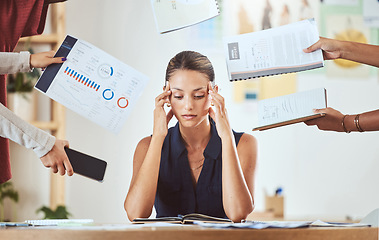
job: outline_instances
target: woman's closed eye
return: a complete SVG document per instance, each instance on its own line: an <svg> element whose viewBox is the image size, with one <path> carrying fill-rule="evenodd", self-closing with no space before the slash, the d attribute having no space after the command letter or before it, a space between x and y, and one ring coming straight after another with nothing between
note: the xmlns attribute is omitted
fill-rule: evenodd
<svg viewBox="0 0 379 240"><path fill-rule="evenodd" d="M204 98L205 96L205 94L200 94L202 95L193 95L193 98L198 100ZM180 100L183 99L183 95L174 95L173 97L176 99Z"/></svg>

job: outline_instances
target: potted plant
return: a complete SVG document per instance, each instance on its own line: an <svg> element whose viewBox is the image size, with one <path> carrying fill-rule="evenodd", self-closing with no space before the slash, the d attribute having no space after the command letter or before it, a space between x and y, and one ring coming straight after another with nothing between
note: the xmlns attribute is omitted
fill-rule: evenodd
<svg viewBox="0 0 379 240"><path fill-rule="evenodd" d="M12 182L7 182L0 184L0 222L2 222L5 220L4 217L5 213L4 206L4 200L7 198L16 203L18 202L19 198L18 192L14 189Z"/></svg>
<svg viewBox="0 0 379 240"><path fill-rule="evenodd" d="M19 72L14 74L9 74L7 80L8 104L8 108L23 119L30 122L34 120L35 115L33 91L34 85L40 76L40 72L36 69L34 69L30 72L22 72L24 73ZM31 54L33 53L32 49L28 46L28 50ZM29 45L28 41L25 45Z"/></svg>
<svg viewBox="0 0 379 240"><path fill-rule="evenodd" d="M43 219L68 219L69 216L72 216L72 214L68 212L65 206L60 205L54 210L51 209L51 208L44 206L40 207L42 208L37 209L36 213L43 212L45 216L44 217Z"/></svg>

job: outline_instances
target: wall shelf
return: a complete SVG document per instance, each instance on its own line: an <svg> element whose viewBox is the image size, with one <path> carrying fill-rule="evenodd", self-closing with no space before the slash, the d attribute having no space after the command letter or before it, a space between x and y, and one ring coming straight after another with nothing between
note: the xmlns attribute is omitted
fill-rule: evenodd
<svg viewBox="0 0 379 240"><path fill-rule="evenodd" d="M20 39L20 43L25 43L30 41L31 44L47 44L51 46L51 49L57 51L61 43L64 39L66 35L65 10L66 4L64 3L57 3L49 5L48 14L50 14L51 28L51 33L35 36L23 38ZM51 103L51 112L50 121L34 121L30 123L43 130L50 130L52 135L59 139L65 139L66 126L65 119L65 108L60 104L50 99ZM65 178L57 174L52 173L50 177L50 206L53 210L59 205L65 205Z"/></svg>

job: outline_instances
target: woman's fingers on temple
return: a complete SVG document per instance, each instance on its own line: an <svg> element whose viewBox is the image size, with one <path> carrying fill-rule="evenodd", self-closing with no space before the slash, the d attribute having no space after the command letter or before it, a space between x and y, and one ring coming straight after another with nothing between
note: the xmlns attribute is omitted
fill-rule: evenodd
<svg viewBox="0 0 379 240"><path fill-rule="evenodd" d="M166 118L168 124L169 122L172 118L173 116L173 112L171 108L169 111L169 113L168 111Z"/></svg>
<svg viewBox="0 0 379 240"><path fill-rule="evenodd" d="M208 90L214 91L211 81L209 81L208 84Z"/></svg>
<svg viewBox="0 0 379 240"><path fill-rule="evenodd" d="M215 120L215 111L210 107L208 112L209 112L210 117Z"/></svg>
<svg viewBox="0 0 379 240"><path fill-rule="evenodd" d="M168 97L171 93L171 91L166 91L162 93L157 96L155 100L157 104L158 103L163 100L165 101L167 99L167 95Z"/></svg>
<svg viewBox="0 0 379 240"><path fill-rule="evenodd" d="M221 95L217 94L219 93L211 92L212 101L215 105L219 107L224 108L224 99Z"/></svg>

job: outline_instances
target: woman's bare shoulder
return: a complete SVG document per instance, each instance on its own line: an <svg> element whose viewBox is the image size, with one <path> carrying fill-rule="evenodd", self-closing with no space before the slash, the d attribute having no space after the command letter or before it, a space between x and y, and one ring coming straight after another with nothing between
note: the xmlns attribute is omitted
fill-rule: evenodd
<svg viewBox="0 0 379 240"><path fill-rule="evenodd" d="M241 137L237 147L237 150L241 160L248 159L254 159L254 161L256 160L258 144L256 139L254 136L247 133L244 133Z"/></svg>
<svg viewBox="0 0 379 240"><path fill-rule="evenodd" d="M147 136L140 140L138 144L137 145L135 153L136 151L136 153L140 152L144 152L146 153L150 145L151 140L152 138L151 136Z"/></svg>
<svg viewBox="0 0 379 240"><path fill-rule="evenodd" d="M256 147L257 143L257 142L256 138L252 135L247 133L243 133L243 134L240 139L239 144L242 144L245 148L245 146L248 147L252 147L252 146Z"/></svg>

